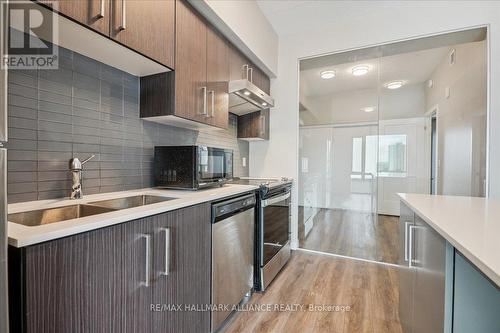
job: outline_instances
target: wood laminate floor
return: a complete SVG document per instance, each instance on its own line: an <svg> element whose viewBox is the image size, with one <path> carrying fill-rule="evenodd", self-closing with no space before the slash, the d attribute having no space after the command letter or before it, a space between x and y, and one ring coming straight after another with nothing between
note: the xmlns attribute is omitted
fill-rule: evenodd
<svg viewBox="0 0 500 333"><path fill-rule="evenodd" d="M327 305L341 305L350 307L350 311L280 311L238 312L223 332L228 333L244 333L248 332L259 333L291 333L295 332L306 333L322 333L326 332L339 333L402 333L398 311L398 275L397 268L388 266L298 251L293 251L292 258L264 294L257 293L253 295L247 306L283 304L284 305L300 304L308 308L310 304L318 306Z"/></svg>
<svg viewBox="0 0 500 333"><path fill-rule="evenodd" d="M368 213L348 210L326 209L321 209L314 218L314 223L312 228L307 237L300 236L299 245L301 248L371 260L396 264L398 259L399 234L398 221L398 217L383 215L379 215Z"/></svg>

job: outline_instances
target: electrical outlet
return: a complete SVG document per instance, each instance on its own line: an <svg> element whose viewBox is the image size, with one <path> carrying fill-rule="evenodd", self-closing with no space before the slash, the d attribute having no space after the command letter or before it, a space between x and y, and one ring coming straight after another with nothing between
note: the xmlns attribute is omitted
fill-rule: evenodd
<svg viewBox="0 0 500 333"><path fill-rule="evenodd" d="M247 160L246 157L242 157L242 166L245 167L246 167Z"/></svg>
<svg viewBox="0 0 500 333"><path fill-rule="evenodd" d="M445 98L448 99L450 98L450 87L446 87L445 90Z"/></svg>

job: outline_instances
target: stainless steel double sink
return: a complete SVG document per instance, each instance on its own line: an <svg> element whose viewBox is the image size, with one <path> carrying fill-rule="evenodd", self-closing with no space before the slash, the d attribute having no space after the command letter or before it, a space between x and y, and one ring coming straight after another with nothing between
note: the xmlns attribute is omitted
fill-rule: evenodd
<svg viewBox="0 0 500 333"><path fill-rule="evenodd" d="M100 214L118 210L132 208L157 203L176 199L177 198L150 195L138 195L134 196L112 199L90 202L86 204L78 204L52 208L15 213L8 215L8 221L28 226L35 226L59 222L67 220Z"/></svg>

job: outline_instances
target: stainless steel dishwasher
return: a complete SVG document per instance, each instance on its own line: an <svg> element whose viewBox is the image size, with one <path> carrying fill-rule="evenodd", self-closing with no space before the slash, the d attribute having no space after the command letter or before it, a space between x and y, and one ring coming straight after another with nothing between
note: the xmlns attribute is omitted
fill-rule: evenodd
<svg viewBox="0 0 500 333"><path fill-rule="evenodd" d="M249 194L212 204L212 305L217 307L211 314L211 332L217 331L232 312L233 307L241 302L253 287L254 238L255 218L255 194Z"/></svg>

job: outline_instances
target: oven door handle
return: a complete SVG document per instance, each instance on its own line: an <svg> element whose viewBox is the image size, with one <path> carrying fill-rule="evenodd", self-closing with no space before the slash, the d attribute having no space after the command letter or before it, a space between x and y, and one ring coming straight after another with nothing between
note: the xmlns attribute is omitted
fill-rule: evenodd
<svg viewBox="0 0 500 333"><path fill-rule="evenodd" d="M292 193L288 192L286 194L274 197L269 198L262 201L262 207L266 207L278 202L285 200L289 198L291 194Z"/></svg>

